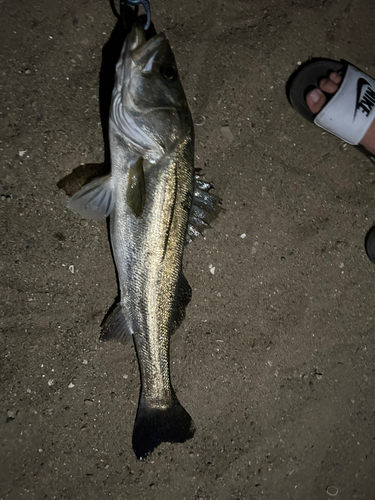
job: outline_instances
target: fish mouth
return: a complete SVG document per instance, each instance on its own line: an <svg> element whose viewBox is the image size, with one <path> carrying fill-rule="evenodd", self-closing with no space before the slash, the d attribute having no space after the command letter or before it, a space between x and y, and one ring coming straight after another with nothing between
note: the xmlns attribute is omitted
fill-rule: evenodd
<svg viewBox="0 0 375 500"><path fill-rule="evenodd" d="M146 66L148 62L152 60L160 50L162 46L168 44L167 40L164 33L160 33L147 40L145 30L143 26L140 22L135 22L129 35L129 49L133 62L138 66Z"/></svg>

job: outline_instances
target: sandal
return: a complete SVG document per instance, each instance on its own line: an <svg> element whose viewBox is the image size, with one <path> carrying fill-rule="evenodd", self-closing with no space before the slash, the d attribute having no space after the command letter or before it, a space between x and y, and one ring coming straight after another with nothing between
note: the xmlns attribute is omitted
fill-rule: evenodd
<svg viewBox="0 0 375 500"><path fill-rule="evenodd" d="M329 59L319 58L314 58L301 65L291 76L286 87L288 99L293 108L301 115L308 120L352 145L359 145L375 117L375 80L370 77L346 61L342 60L340 62ZM315 115L308 107L305 98L307 93L314 88L319 88L320 79L327 77L332 72L336 72L343 78L337 93L331 94L325 93L327 101L319 113ZM368 152L366 156L375 160L375 156ZM359 149L366 151L363 147Z"/></svg>

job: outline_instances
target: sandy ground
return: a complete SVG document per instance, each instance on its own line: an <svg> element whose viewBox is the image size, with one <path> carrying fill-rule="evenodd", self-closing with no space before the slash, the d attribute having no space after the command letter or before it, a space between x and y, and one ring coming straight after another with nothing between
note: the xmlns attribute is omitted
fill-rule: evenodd
<svg viewBox="0 0 375 500"><path fill-rule="evenodd" d="M260 0L152 1L154 25L171 40L196 126L196 164L213 184L226 209L214 223L212 231L186 248L183 267L194 292L184 323L172 341L172 376L179 398L194 419L197 429L194 439L183 444L162 444L146 461L137 462L130 444L139 390L139 373L133 346L99 342L100 322L118 293L105 222L88 222L66 209L67 194L56 185L79 165L104 161L104 147L99 110L99 79L103 48L117 23L106 0L0 1L1 76L1 305L1 437L0 498L4 500L29 499L240 499L369 500L375 498L374 295L375 269L365 254L362 240L375 219L374 192L374 165L357 150L304 121L290 107L285 96L285 83L298 64L312 56L345 58L375 76L374 43L375 14L372 0Z"/></svg>

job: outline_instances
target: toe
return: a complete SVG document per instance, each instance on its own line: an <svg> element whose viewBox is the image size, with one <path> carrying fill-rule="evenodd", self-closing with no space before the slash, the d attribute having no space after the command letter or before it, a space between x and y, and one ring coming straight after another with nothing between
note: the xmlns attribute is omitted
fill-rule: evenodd
<svg viewBox="0 0 375 500"><path fill-rule="evenodd" d="M335 84L339 85L341 83L342 79L342 78L338 73L334 72L333 72L329 74L329 79L333 81Z"/></svg>
<svg viewBox="0 0 375 500"><path fill-rule="evenodd" d="M334 82L331 78L324 78L320 81L319 85L320 89L325 92L328 93L335 93L338 89L338 84Z"/></svg>
<svg viewBox="0 0 375 500"><path fill-rule="evenodd" d="M326 98L324 94L318 89L316 88L312 90L306 95L306 102L310 110L315 114L316 114L321 110L324 105L326 101Z"/></svg>

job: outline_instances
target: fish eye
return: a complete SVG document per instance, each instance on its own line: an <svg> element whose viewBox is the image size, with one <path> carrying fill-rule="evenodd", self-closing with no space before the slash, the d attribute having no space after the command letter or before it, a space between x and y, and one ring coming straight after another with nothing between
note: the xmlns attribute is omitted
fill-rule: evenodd
<svg viewBox="0 0 375 500"><path fill-rule="evenodd" d="M161 67L160 71L164 78L171 81L175 79L177 75L177 71L175 67L173 66L163 66L165 67Z"/></svg>

